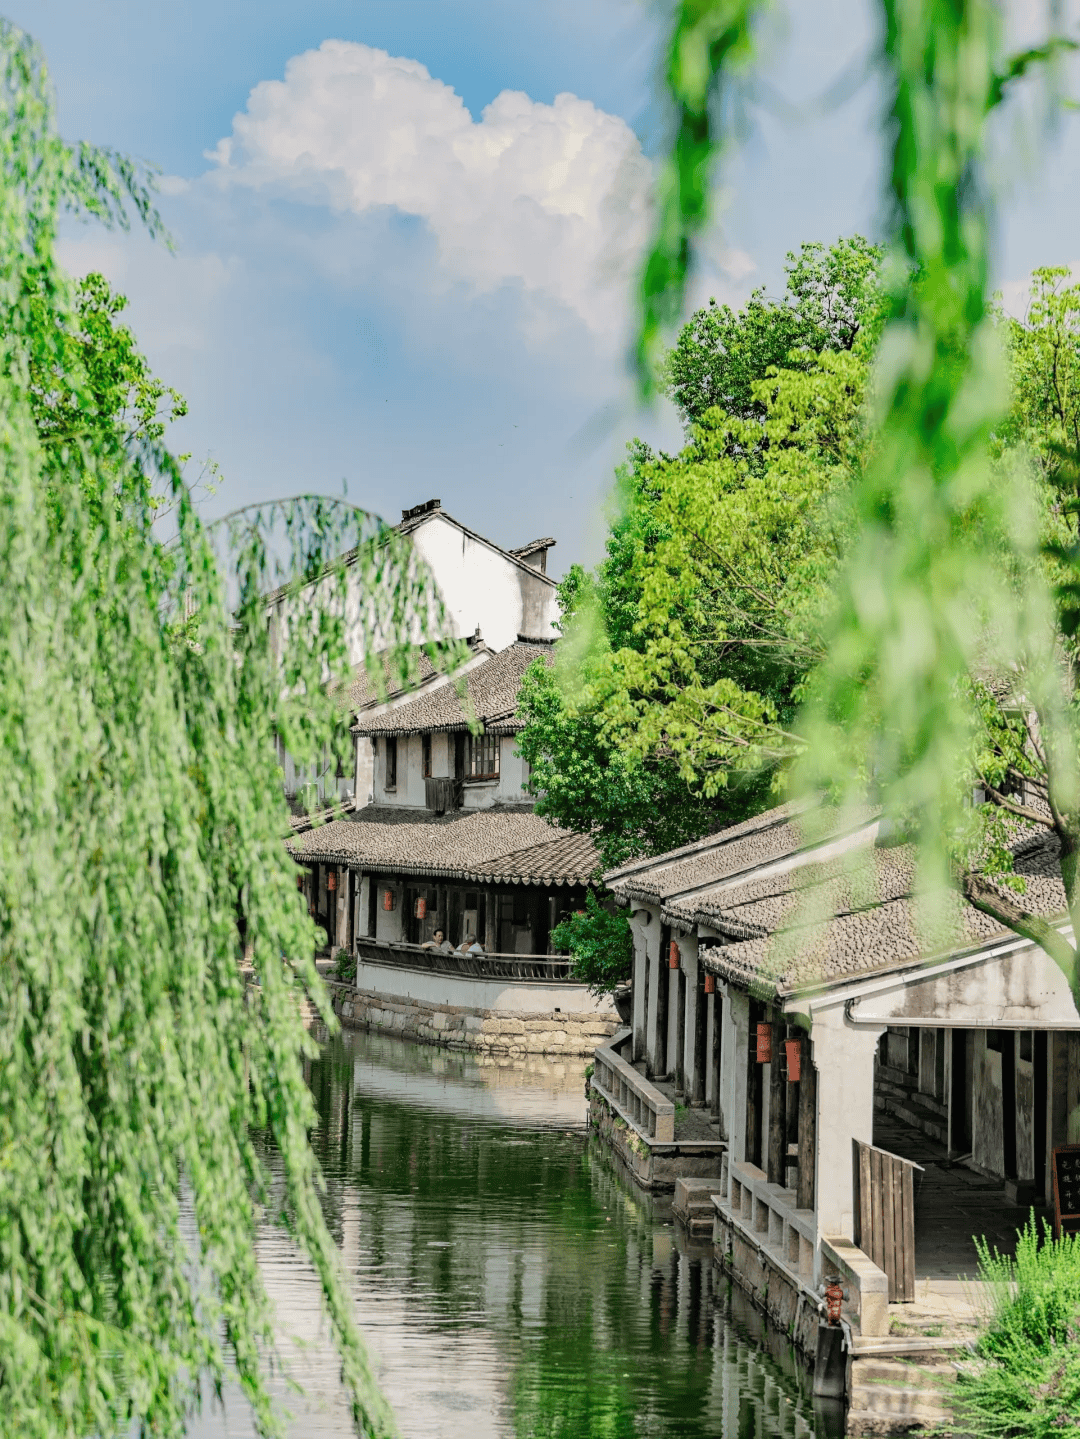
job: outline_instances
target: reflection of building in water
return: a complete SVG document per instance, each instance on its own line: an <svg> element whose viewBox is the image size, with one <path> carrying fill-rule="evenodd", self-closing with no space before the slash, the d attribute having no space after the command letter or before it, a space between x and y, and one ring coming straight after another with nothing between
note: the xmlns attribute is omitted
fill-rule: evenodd
<svg viewBox="0 0 1080 1439"><path fill-rule="evenodd" d="M531 1120L535 1096L549 1097L554 1074L537 1074L534 1093L520 1071L509 1085L460 1056L424 1054L432 1063L405 1064L406 1047L383 1041L355 1048L338 1041L312 1069L321 1122L316 1138L328 1183L327 1204L356 1293L358 1316L376 1352L405 1435L652 1434L690 1439L807 1434L810 1410L793 1384L731 1327L707 1246L689 1244L665 1219L664 1210L625 1185L582 1134L509 1125L492 1110L490 1093L519 1104L518 1119ZM577 1087L579 1123L585 1104Z"/></svg>

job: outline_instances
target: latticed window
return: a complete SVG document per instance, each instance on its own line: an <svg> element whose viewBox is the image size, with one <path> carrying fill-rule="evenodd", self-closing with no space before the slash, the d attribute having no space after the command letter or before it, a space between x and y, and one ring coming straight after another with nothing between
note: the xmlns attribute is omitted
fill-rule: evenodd
<svg viewBox="0 0 1080 1439"><path fill-rule="evenodd" d="M490 734L470 737L469 762L468 774L470 778L487 778L499 776L499 736Z"/></svg>

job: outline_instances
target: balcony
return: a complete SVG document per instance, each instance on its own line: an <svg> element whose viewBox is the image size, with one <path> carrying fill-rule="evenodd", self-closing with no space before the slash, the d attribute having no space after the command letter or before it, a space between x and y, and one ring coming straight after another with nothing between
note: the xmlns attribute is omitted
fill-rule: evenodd
<svg viewBox="0 0 1080 1439"><path fill-rule="evenodd" d="M391 942L362 937L356 940L356 953L359 962L427 973L478 979L512 980L516 983L573 983L570 971L571 961L565 956L532 955L489 953L477 954L438 951L403 942Z"/></svg>

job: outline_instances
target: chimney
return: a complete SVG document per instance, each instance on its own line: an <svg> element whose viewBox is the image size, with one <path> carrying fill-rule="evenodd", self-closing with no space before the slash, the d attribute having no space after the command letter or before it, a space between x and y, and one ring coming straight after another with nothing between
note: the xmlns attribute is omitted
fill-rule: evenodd
<svg viewBox="0 0 1080 1439"><path fill-rule="evenodd" d="M441 509L441 499L434 498L402 511L402 523Z"/></svg>

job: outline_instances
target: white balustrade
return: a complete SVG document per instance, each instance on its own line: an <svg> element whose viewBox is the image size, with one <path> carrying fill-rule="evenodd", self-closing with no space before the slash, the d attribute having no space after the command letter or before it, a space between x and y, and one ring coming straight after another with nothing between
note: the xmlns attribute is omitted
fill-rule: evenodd
<svg viewBox="0 0 1080 1439"><path fill-rule="evenodd" d="M626 1037L626 1030L613 1037L611 1045L602 1046L595 1051L592 1085L619 1113L644 1135L657 1142L674 1142L674 1104L616 1052L614 1047Z"/></svg>

